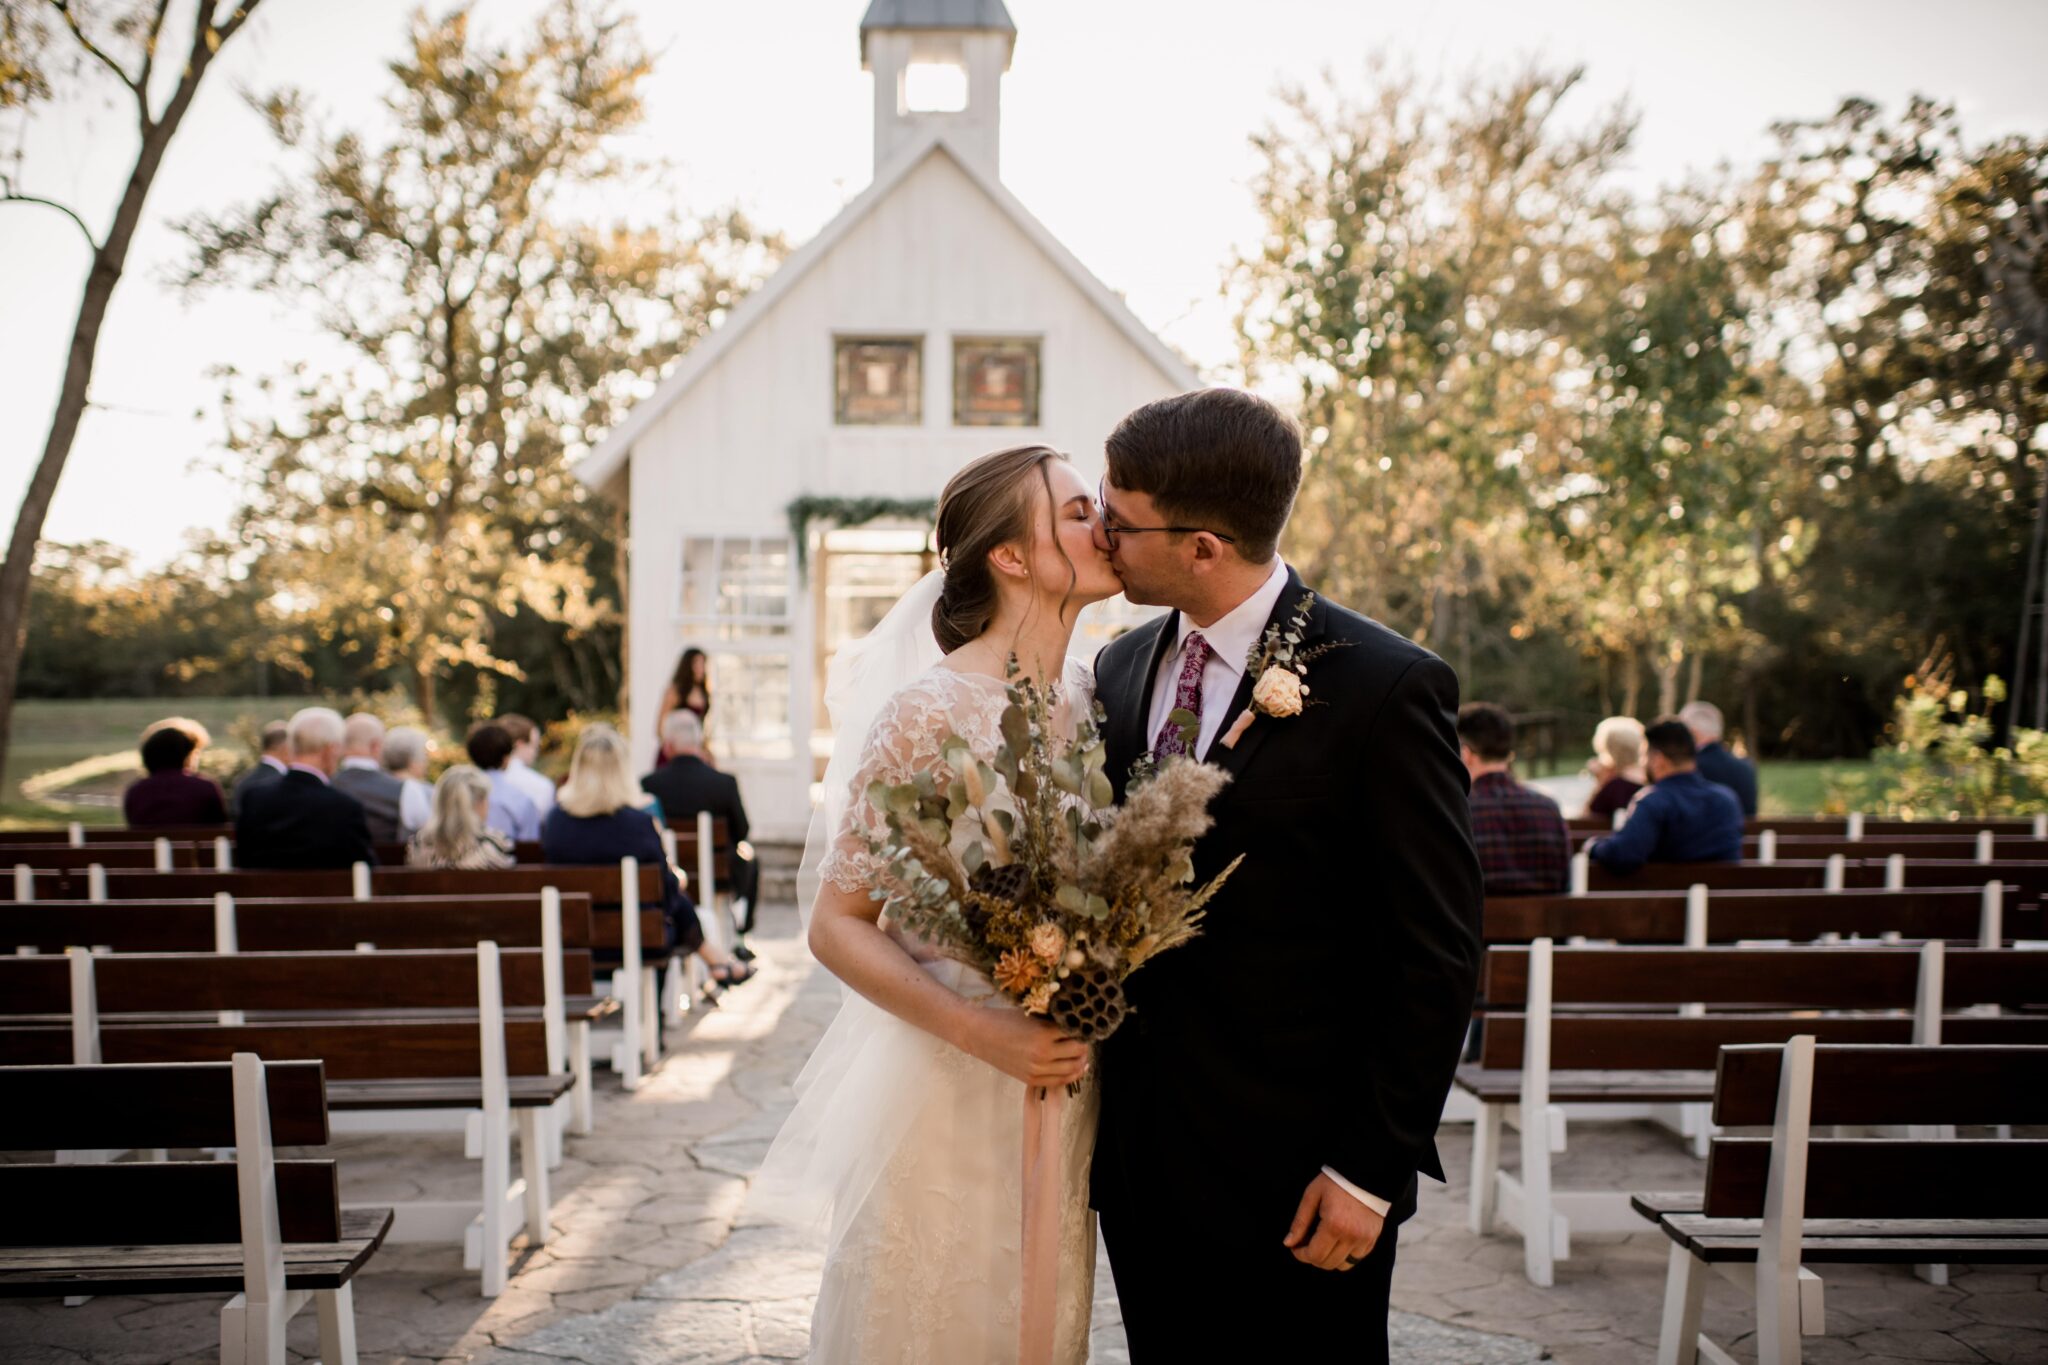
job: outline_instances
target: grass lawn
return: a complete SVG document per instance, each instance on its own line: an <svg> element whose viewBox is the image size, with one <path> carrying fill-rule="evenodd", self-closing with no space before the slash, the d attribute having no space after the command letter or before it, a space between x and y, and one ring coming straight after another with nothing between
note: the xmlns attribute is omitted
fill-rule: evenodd
<svg viewBox="0 0 2048 1365"><path fill-rule="evenodd" d="M1787 817L1811 815L1824 811L1830 783L1866 772L1870 765L1864 760L1778 761L1759 762L1760 815L1764 817Z"/></svg>
<svg viewBox="0 0 2048 1365"><path fill-rule="evenodd" d="M0 826L49 823L75 819L86 823L119 824L118 794L140 769L107 774L82 785L71 794L81 800L60 807L27 800L19 790L22 780L96 756L132 751L144 726L170 715L187 715L202 722L214 738L207 755L237 768L248 759L233 733L238 721L255 724L288 714L294 708L289 699L232 698L122 699L76 701L28 700L16 704L6 771L0 778Z"/></svg>

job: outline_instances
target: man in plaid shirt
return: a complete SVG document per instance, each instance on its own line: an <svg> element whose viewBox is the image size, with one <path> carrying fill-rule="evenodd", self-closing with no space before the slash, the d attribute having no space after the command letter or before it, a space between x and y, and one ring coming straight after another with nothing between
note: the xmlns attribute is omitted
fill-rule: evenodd
<svg viewBox="0 0 2048 1365"><path fill-rule="evenodd" d="M1475 702L1462 707L1456 724L1463 760L1471 776L1470 801L1471 825L1484 876L1486 895L1551 894L1567 889L1571 837L1556 802L1518 782L1509 772L1514 752L1514 725L1508 713L1497 705Z"/></svg>

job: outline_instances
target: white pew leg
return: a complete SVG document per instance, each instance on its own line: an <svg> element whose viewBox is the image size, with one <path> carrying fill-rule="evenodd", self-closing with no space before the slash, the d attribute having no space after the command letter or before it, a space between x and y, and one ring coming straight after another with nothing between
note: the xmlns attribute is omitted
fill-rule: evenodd
<svg viewBox="0 0 2048 1365"><path fill-rule="evenodd" d="M319 1328L321 1365L358 1365L352 1292L352 1284L345 1284L336 1289L316 1291L314 1295Z"/></svg>
<svg viewBox="0 0 2048 1365"><path fill-rule="evenodd" d="M1469 1229L1476 1235L1485 1235L1493 1231L1498 1203L1497 1181L1503 1113L1501 1105L1481 1103L1473 1123L1473 1136L1470 1168Z"/></svg>
<svg viewBox="0 0 2048 1365"><path fill-rule="evenodd" d="M1698 1358L1698 1343L1707 1268L1682 1246L1674 1242L1669 1246L1669 1260L1658 1351L1656 1365L1694 1365Z"/></svg>
<svg viewBox="0 0 2048 1365"><path fill-rule="evenodd" d="M522 1172L525 1185L525 1225L530 1244L544 1246L550 1235L549 1217L550 1193L543 1132L547 1111L536 1107L518 1109Z"/></svg>
<svg viewBox="0 0 2048 1365"><path fill-rule="evenodd" d="M1551 1139L1554 1135L1554 1125L1543 1112L1533 1115L1524 1111L1520 1145L1523 1166L1519 1176L1522 1184L1521 1225L1525 1249L1525 1271L1530 1283L1544 1288L1553 1285L1558 1240L1551 1194Z"/></svg>
<svg viewBox="0 0 2048 1365"><path fill-rule="evenodd" d="M650 1069L658 1064L661 1056L660 1017L656 987L657 974L655 967L647 966L642 971L643 977L640 998L644 1016L642 1030L643 1064Z"/></svg>
<svg viewBox="0 0 2048 1365"><path fill-rule="evenodd" d="M661 1004L663 1018L670 1027L680 1029L686 1007L682 983L682 955L672 955L667 961L662 976Z"/></svg>
<svg viewBox="0 0 2048 1365"><path fill-rule="evenodd" d="M580 1135L590 1135L594 1129L593 1079L590 1046L590 1023L584 1020L572 1024L569 1030L571 1065L574 1078L572 1131Z"/></svg>

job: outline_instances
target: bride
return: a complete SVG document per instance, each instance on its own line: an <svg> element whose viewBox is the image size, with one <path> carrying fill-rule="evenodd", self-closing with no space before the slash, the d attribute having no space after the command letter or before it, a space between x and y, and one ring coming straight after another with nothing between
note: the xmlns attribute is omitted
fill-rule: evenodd
<svg viewBox="0 0 2048 1365"><path fill-rule="evenodd" d="M1053 1359L1078 1365L1088 1354L1096 1234L1086 1195L1097 1105L1086 1046L1009 1004L982 973L878 918L874 860L860 834L885 828L863 796L872 781L901 783L926 770L950 782L939 746L951 732L987 762L999 744L1008 660L1014 655L1022 676L1059 688L1055 723L1068 726L1092 704L1091 673L1066 655L1079 609L1121 590L1096 534L1099 513L1089 486L1061 453L1030 445L981 456L950 479L937 506L937 545L943 567L906 596L870 636L840 651L827 693L839 739L805 867L821 852L807 938L816 957L849 991L797 1084L798 1104L770 1151L757 1186L757 1202L826 1220L831 1234L812 1326L811 1360L817 1364L1016 1361L1019 1348L1024 1087L1081 1086L1062 1116L1058 1296Z"/></svg>

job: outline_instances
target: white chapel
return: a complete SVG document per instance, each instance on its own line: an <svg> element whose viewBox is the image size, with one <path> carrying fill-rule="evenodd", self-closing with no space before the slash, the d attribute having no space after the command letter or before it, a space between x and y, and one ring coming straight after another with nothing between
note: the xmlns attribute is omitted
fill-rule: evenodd
<svg viewBox="0 0 2048 1365"><path fill-rule="evenodd" d="M577 468L578 476L625 509L629 734L642 771L654 760L658 704L684 648L709 651L713 703L708 728L719 766L738 775L758 839L801 839L829 740L821 699L825 664L841 641L861 635L931 566L929 518L918 512L962 463L993 448L1038 441L1070 453L1091 482L1100 474L1103 438L1133 406L1198 385L1197 375L1004 189L999 177L1001 87L1018 35L1002 0L872 0L859 31L862 66L873 75L873 182L741 304ZM879 500L893 515L855 522L852 501Z"/></svg>

